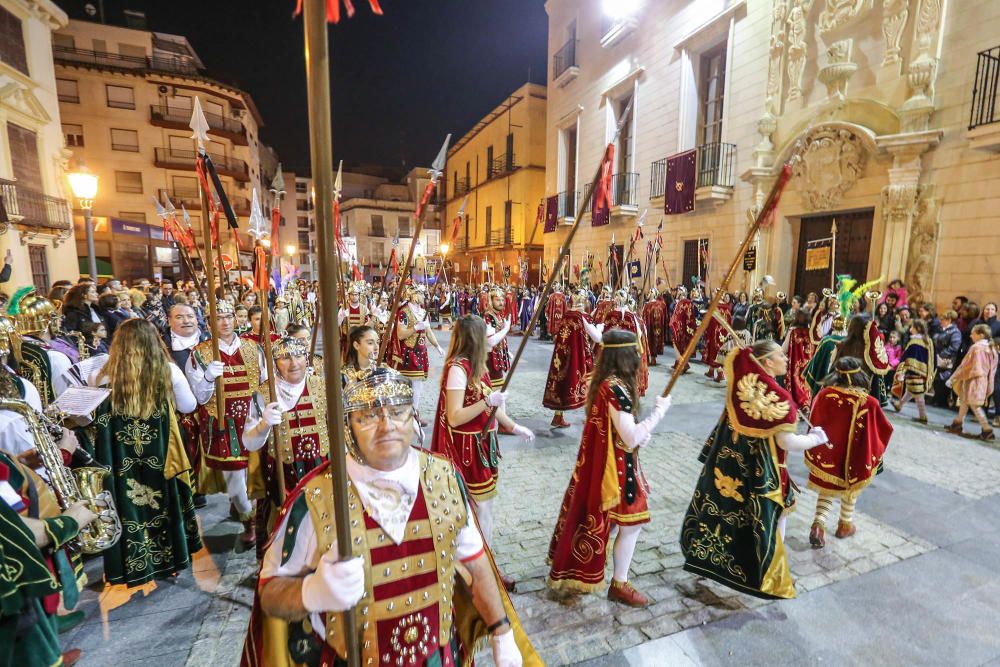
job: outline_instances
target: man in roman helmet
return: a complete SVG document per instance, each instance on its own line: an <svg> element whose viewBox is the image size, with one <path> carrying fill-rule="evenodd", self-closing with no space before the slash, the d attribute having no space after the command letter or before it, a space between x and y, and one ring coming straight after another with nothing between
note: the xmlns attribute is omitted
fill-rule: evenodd
<svg viewBox="0 0 1000 667"><path fill-rule="evenodd" d="M362 380L350 383L344 392L347 442L348 507L354 558L339 559L330 467L325 461L308 476L283 507L262 564L255 607L244 648L243 665L332 664L346 659L345 633L352 633L360 639L360 665L467 665L479 642L488 638L495 663L501 667L541 664L497 578L456 469L449 460L415 447L413 391L409 379L383 367ZM345 629L343 612L355 608L354 628ZM457 571L468 584L456 587Z"/></svg>
<svg viewBox="0 0 1000 667"><path fill-rule="evenodd" d="M428 350L428 342L434 346L440 356L444 357L444 351L438 342L430 326L425 308L425 291L424 286L408 281L403 290L404 304L398 309L396 320L392 329L388 352L387 364L409 379L412 384L414 395L414 404L419 407L424 382L427 380L429 367ZM421 418L420 423L425 427L429 422Z"/></svg>
<svg viewBox="0 0 1000 667"><path fill-rule="evenodd" d="M38 389L43 407L47 407L67 386L63 376L74 363L67 354L57 349L53 343L59 332L61 316L53 303L35 292L34 287L18 290L10 301L8 312L15 320L16 333L13 348L18 374L28 379Z"/></svg>
<svg viewBox="0 0 1000 667"><path fill-rule="evenodd" d="M672 339L676 354L675 366L682 357L697 328L697 316L693 302L688 296L687 290L682 284L677 287L676 299L673 312L671 316L669 325ZM686 364L682 372L689 372Z"/></svg>
<svg viewBox="0 0 1000 667"><path fill-rule="evenodd" d="M668 323L666 303L660 299L656 287L649 289L647 300L642 309L642 318L647 329L649 346L647 353L648 360L650 365L657 365L656 357L663 352L666 341L666 332Z"/></svg>
<svg viewBox="0 0 1000 667"><path fill-rule="evenodd" d="M553 287L546 304L547 332L550 337L554 337L558 333L561 320L567 306L567 301L566 296L563 292L561 283L557 282Z"/></svg>
<svg viewBox="0 0 1000 667"><path fill-rule="evenodd" d="M615 328L625 329L637 334L640 359L639 375L637 385L640 396L644 395L648 385L648 364L647 355L645 351L648 346L648 340L645 325L632 308L629 291L625 289L618 289L614 296L614 309L608 313L603 322L605 332Z"/></svg>
<svg viewBox="0 0 1000 667"><path fill-rule="evenodd" d="M494 286L489 289L489 298L483 318L487 325L487 333L490 349L487 359L487 369L489 373L491 386L495 389L503 385L505 376L510 367L510 354L506 336L511 326L511 321L506 310L507 305L503 288L499 286Z"/></svg>
<svg viewBox="0 0 1000 667"><path fill-rule="evenodd" d="M612 297L612 287L606 283L602 288L600 297L591 314L591 318L595 324L602 324L607 316L614 308L614 301Z"/></svg>
<svg viewBox="0 0 1000 667"><path fill-rule="evenodd" d="M370 324L371 317L368 306L363 301L366 285L363 281L353 281L348 288L347 295L348 302L346 307L342 307L339 313L338 320L340 327L341 352L342 358L346 358L348 350L348 339L350 332L354 327Z"/></svg>
<svg viewBox="0 0 1000 667"><path fill-rule="evenodd" d="M256 543L256 534L253 507L248 494L247 471L250 455L243 443L245 423L249 415L252 396L261 383L267 379L267 371L259 344L236 335L234 307L227 300L219 300L217 308L217 326L214 334L218 342L221 361L213 361L212 341L202 342L195 348L185 371L193 392L199 404L197 413L201 431L203 463L211 470L220 471L232 508L245 528L239 539L247 546ZM220 377L222 381L225 415L220 419L215 398L216 382ZM214 492L219 485L215 483L203 483L202 493Z"/></svg>
<svg viewBox="0 0 1000 667"><path fill-rule="evenodd" d="M570 309L565 312L555 339L543 397L543 406L555 411L551 424L552 428L566 428L570 426L564 416L564 412L582 407L586 402L590 378L594 363L593 345L600 343L604 324L595 325L587 311L589 304L589 290L579 289L573 293Z"/></svg>

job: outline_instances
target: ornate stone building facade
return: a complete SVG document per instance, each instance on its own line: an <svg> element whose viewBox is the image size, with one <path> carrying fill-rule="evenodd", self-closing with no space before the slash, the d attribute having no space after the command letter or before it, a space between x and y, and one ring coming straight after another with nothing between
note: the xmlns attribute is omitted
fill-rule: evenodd
<svg viewBox="0 0 1000 667"><path fill-rule="evenodd" d="M943 307L958 293L980 302L1000 297L999 162L1000 114L994 114L1000 63L1000 13L995 3L982 0L949 3L942 0L677 0L629 2L630 12L608 18L598 1L549 0L550 31L549 142L546 190L550 196L591 177L612 131L608 120L629 94L635 108L628 136L617 143L628 158L616 165L615 173L637 172L607 227L591 228L587 212L573 251L606 253L612 233L620 245L632 232L637 213L648 207L647 226L655 227L663 210L663 157L698 147L696 204L694 212L664 217L665 263L673 283L704 271L717 285L747 231L749 214L762 204L785 160L798 157L773 224L756 238L756 270L738 274L735 288L748 288L769 273L781 288L800 294L830 286L834 271L864 278L903 279L916 300L930 300ZM807 268L807 251L832 236L836 224L835 266ZM546 253L554 255L567 227L546 236ZM567 70L559 57L574 44L573 66ZM566 175L569 152L579 168L579 177Z"/></svg>

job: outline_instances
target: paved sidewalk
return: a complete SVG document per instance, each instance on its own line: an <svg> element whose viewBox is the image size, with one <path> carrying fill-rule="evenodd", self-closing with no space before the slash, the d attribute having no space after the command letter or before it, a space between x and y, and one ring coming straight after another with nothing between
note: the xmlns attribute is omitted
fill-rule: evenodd
<svg viewBox="0 0 1000 667"><path fill-rule="evenodd" d="M509 413L539 436L530 446L504 435L494 550L501 570L519 580L514 602L525 626L547 664L635 665L930 664L977 665L1000 659L1000 641L994 629L1000 614L1000 585L994 575L1000 559L1000 502L995 481L1000 473L1000 449L909 422L912 406L902 415L889 414L897 429L886 457L886 470L860 498L856 515L859 533L849 540L829 539L825 550L810 550L807 538L816 496L805 488L806 470L799 459L790 468L803 489L787 527L787 547L800 598L792 601L765 602L684 573L678 542L679 525L700 468L696 456L723 409L723 388L703 377L699 365L679 381L673 408L641 456L651 486L651 523L643 529L632 570L632 582L654 600L648 609L629 609L595 594L559 601L545 590L545 552L579 445L581 411L566 415L573 427L555 432L547 427L552 414L539 405L552 344L531 340L512 384ZM256 563L252 553L241 553L235 543L240 526L226 518L226 499L217 495L199 514L207 548L198 554L194 568L175 581L127 593L118 587L102 592L100 583L93 583L82 598L88 621L64 637L64 645L85 649L81 665L237 665L251 601ZM436 403L441 360L432 353L432 374L424 393L421 411L429 417ZM653 367L646 409L667 381L669 366ZM91 582L100 582L100 561L87 563ZM932 421L948 423L951 413L932 410ZM512 349L522 340L511 336Z"/></svg>

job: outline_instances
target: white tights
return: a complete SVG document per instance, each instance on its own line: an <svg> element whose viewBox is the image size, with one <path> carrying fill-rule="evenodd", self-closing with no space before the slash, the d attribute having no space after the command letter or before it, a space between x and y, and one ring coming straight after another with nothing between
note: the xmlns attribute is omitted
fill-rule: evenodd
<svg viewBox="0 0 1000 667"><path fill-rule="evenodd" d="M247 469L241 470L226 470L222 471L223 476L226 483L227 494L242 519L252 514L253 508L250 500L248 496L247 483Z"/></svg>
<svg viewBox="0 0 1000 667"><path fill-rule="evenodd" d="M494 499L486 500L473 500L472 502L484 541L486 542L487 546L491 546L494 523L492 508Z"/></svg>
<svg viewBox="0 0 1000 667"><path fill-rule="evenodd" d="M629 570L634 554L641 529L641 525L634 525L630 526L619 526L613 549L613 579L622 584L627 583Z"/></svg>
<svg viewBox="0 0 1000 667"><path fill-rule="evenodd" d="M423 386L425 381L423 380L412 379L411 382L412 386L413 404L418 412L419 413L421 406L421 401Z"/></svg>

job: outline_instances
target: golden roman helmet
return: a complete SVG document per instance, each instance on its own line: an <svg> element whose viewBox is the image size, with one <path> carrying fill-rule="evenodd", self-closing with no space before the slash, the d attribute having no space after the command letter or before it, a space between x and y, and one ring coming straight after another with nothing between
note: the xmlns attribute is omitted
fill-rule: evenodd
<svg viewBox="0 0 1000 667"><path fill-rule="evenodd" d="M34 287L27 287L17 291L9 302L8 313L14 317L17 333L24 335L36 334L46 331L57 334L61 317L58 307L48 299L37 294Z"/></svg>
<svg viewBox="0 0 1000 667"><path fill-rule="evenodd" d="M654 287L649 288L648 296L648 300L654 300L658 298L659 294L658 290Z"/></svg>
<svg viewBox="0 0 1000 667"><path fill-rule="evenodd" d="M17 331L14 318L6 315L0 315L0 358L5 358L11 353L12 347L12 337L16 337Z"/></svg>
<svg viewBox="0 0 1000 667"><path fill-rule="evenodd" d="M630 302L630 295L628 291L624 289L620 289L615 292L614 299L614 305L618 308L624 308L628 306Z"/></svg>
<svg viewBox="0 0 1000 667"><path fill-rule="evenodd" d="M488 289L488 294L490 298L497 297L501 298L505 298L506 295L501 285L494 285Z"/></svg>
<svg viewBox="0 0 1000 667"><path fill-rule="evenodd" d="M293 357L304 357L308 356L308 345L306 340L286 335L272 344L272 355L275 360Z"/></svg>
<svg viewBox="0 0 1000 667"><path fill-rule="evenodd" d="M366 287L366 283L363 281L352 281L349 288L349 293L353 294L360 295L364 294Z"/></svg>
<svg viewBox="0 0 1000 667"><path fill-rule="evenodd" d="M235 311L234 306L226 299L220 299L217 303L217 315L234 315Z"/></svg>

